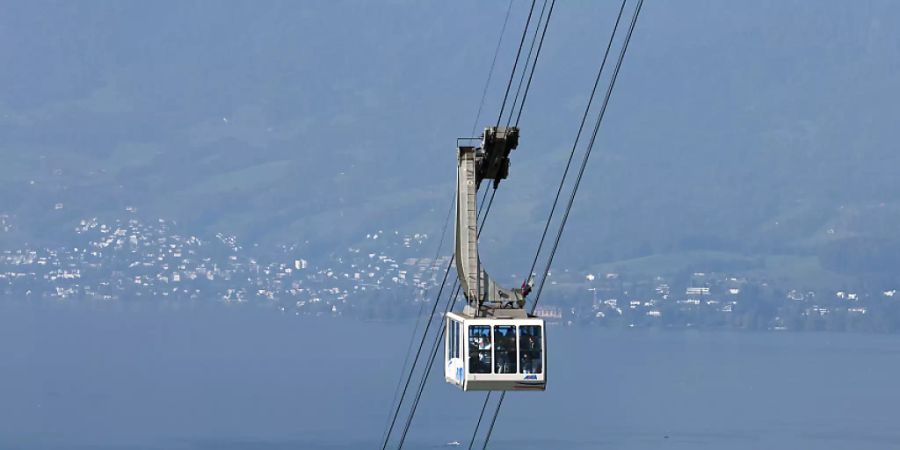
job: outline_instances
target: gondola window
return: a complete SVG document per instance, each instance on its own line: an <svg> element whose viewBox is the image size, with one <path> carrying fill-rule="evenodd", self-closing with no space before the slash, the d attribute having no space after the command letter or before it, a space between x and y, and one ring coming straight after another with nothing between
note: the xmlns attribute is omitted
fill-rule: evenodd
<svg viewBox="0 0 900 450"><path fill-rule="evenodd" d="M469 345L469 372L474 373L487 374L491 373L492 347L492 343L490 326L484 325L474 325L468 327Z"/></svg>
<svg viewBox="0 0 900 450"><path fill-rule="evenodd" d="M516 335L515 326L509 325L498 325L494 327L495 345L495 368L494 373L517 373L516 359Z"/></svg>
<svg viewBox="0 0 900 450"><path fill-rule="evenodd" d="M542 351L541 326L527 325L519 327L520 363L522 373L527 374L538 374L542 373L543 366L542 362Z"/></svg>

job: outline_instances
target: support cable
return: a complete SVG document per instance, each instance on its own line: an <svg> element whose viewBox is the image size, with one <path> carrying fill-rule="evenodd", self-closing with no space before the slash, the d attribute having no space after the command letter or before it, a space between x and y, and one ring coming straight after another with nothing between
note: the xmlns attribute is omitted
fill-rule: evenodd
<svg viewBox="0 0 900 450"><path fill-rule="evenodd" d="M636 7L623 43L612 75L605 94L598 117L595 123L592 135L586 150L563 216L549 257L545 266L544 273L533 304L531 312L535 310L546 282L549 271L570 213L588 161L592 151L614 87L643 4L643 0L639 0ZM488 430L482 449L486 449L506 393L502 391L491 425Z"/></svg>
<svg viewBox="0 0 900 450"><path fill-rule="evenodd" d="M534 62L532 66L523 96L522 101L519 107L519 111L516 118L515 127L517 127L521 118L526 98L529 91L535 70L541 51L549 24L556 1L557 0L552 0L545 24L542 32Z"/></svg>
<svg viewBox="0 0 900 450"><path fill-rule="evenodd" d="M556 1L552 0L549 9L538 44L537 52L535 55L534 61L531 65L531 70L529 74L528 79L516 119L515 125L517 128L521 117L526 99L529 91L537 63L539 59L544 40ZM541 18L543 18L544 10L547 5L547 0L543 3L538 23L538 27L535 28L535 34L532 40L526 60L526 66L522 73L516 93L513 102L512 110L514 111L525 74L528 70L528 63L537 37L537 33L540 28ZM492 391L489 391L486 396L473 432L468 449L472 449L485 413L486 408L489 402ZM528 278L535 268L533 266L526 275L526 281L522 284L527 283ZM507 127L509 127L512 116L512 112L508 118ZM593 91L590 99L588 103L589 105L593 97ZM493 420L496 421L496 411ZM621 9L619 15L621 18ZM596 82L594 88L596 91ZM544 233L546 236L546 227ZM569 161L572 160L570 155ZM556 194L558 199L559 193ZM616 24L618 26L618 18Z"/></svg>
<svg viewBox="0 0 900 450"><path fill-rule="evenodd" d="M443 291L453 262L452 256L449 261L441 284L433 306L420 342L414 359L402 391L399 402L397 404L387 432L384 438L382 450L386 449L392 432L399 414L403 400L405 396L414 372L415 367L417 364L429 330L430 326L434 322L433 318Z"/></svg>
<svg viewBox="0 0 900 450"><path fill-rule="evenodd" d="M476 424L475 431L472 436L467 450L472 450L477 434L479 428L481 423L488 403L490 398L493 391L488 391L485 398L478 420Z"/></svg>
<svg viewBox="0 0 900 450"><path fill-rule="evenodd" d="M391 405L393 405L397 402L397 398L400 391L400 387L403 382L403 374L406 370L409 362L409 358L412 353L413 344L418 333L419 328L421 324L425 307L425 301L422 301L418 310L416 323L413 331L411 335L399 378L393 394ZM450 207L446 216L437 248L431 268L432 272L438 269L438 265L439 259L445 238L449 222L450 216L454 209L454 203L451 198ZM386 420L385 427L385 433L387 433L389 428L390 423ZM387 417L391 417L390 412Z"/></svg>
<svg viewBox="0 0 900 450"><path fill-rule="evenodd" d="M492 77L505 32L510 15L513 3L513 0L510 0L503 23L498 41L495 49L487 79L484 86L480 102L472 128L471 135L474 135L478 127L486 97Z"/></svg>
<svg viewBox="0 0 900 450"><path fill-rule="evenodd" d="M543 279L536 294L535 302L532 307L532 313L536 306L546 282L547 277L570 213L585 170L592 151L614 87L638 19L644 0L639 0L637 4L616 64L604 97L599 114L594 126L593 132L583 159L563 216L549 257L545 266Z"/></svg>
<svg viewBox="0 0 900 450"><path fill-rule="evenodd" d="M534 31L526 58L524 67L520 75L516 90L506 125L508 127L510 126L523 86L525 77L529 70L528 70L531 65L531 57L534 50L538 34L541 30L541 24L543 21L548 0L544 0L539 15Z"/></svg>
<svg viewBox="0 0 900 450"><path fill-rule="evenodd" d="M402 449L416 411L422 396L426 384L434 363L439 346L439 344L445 333L445 327L441 327L440 332L435 337L433 344L432 352L428 363L423 373L412 405L399 441L398 450ZM445 309L445 314L453 309L460 292L460 286L457 282L455 291L451 297L447 299L447 306Z"/></svg>
<svg viewBox="0 0 900 450"><path fill-rule="evenodd" d="M409 373L405 382L399 401L397 401L397 389L400 385L401 377L395 390L393 402L396 402L396 407L383 438L382 450L386 449L414 372L419 360L420 354L443 291L454 260L452 255L444 273L443 279L434 303L414 359L409 369ZM497 58L503 39L512 8L513 0L510 0L491 63L477 111L472 133L474 134L484 106L486 95L496 64ZM443 227L441 242L438 247L438 254L442 245L443 237L448 225L450 215L448 214ZM403 365L406 366L413 342L411 337L410 345ZM413 336L420 325L420 319L418 319L414 329ZM455 194L450 207L451 213L455 205ZM424 307L424 302L420 307L419 318Z"/></svg>
<svg viewBox="0 0 900 450"><path fill-rule="evenodd" d="M422 376L401 436L399 443L398 450L402 448L423 393L428 377L430 374L440 345L439 344L445 333L445 327L441 327L439 332L435 337L432 347L432 352L428 363ZM444 312L444 316L452 310L460 294L461 287L457 278L454 283L454 287L450 290L454 293L447 301L447 306ZM487 206L483 211L482 223L478 230L477 236L480 236L490 211L496 189L491 189L492 194Z"/></svg>
<svg viewBox="0 0 900 450"><path fill-rule="evenodd" d="M389 439L397 420L402 403L407 391L424 344L435 313L441 297L455 257L452 255L445 270L443 278L424 332L408 375L401 395L400 400L397 404L387 432L384 438L382 450L386 449ZM416 410L423 387L420 387L417 393L401 438L400 447L401 447L407 433L409 425ZM457 278L450 289L454 293L451 299L456 298L460 290L459 285L459 281ZM423 376L423 380L427 378L433 364L434 356L435 352L432 352L431 360ZM493 202L493 194L482 219L482 226L490 210L490 206ZM436 338L435 349L444 332L443 327ZM450 299L448 299L448 306L445 310L444 315L452 309L455 300L450 305ZM481 202L487 197L488 191L487 188ZM451 204L451 211L452 211L455 204Z"/></svg>
<svg viewBox="0 0 900 450"><path fill-rule="evenodd" d="M497 405L493 415L492 420L488 429L482 448L482 450L486 450L489 441L497 419L500 409L505 398L506 391L502 391Z"/></svg>
<svg viewBox="0 0 900 450"><path fill-rule="evenodd" d="M627 1L623 0L621 4L600 65L594 82L571 150L556 194L547 219L532 263L530 268L526 273L525 283L534 271L542 248L550 226L576 150L593 102L598 87L607 62L611 47L614 41ZM473 443L479 430L479 426L483 418L484 412L490 397L486 397L476 426L473 432L472 441ZM553 5L551 3L551 15ZM521 115L521 107L519 112ZM529 84L531 80L529 77ZM533 313L534 309L530 312Z"/></svg>
<svg viewBox="0 0 900 450"><path fill-rule="evenodd" d="M506 89L502 102L500 112L496 124L497 128L500 125L510 90L516 71L517 66L519 61L524 43L533 13L535 8L536 0L532 0L528 16L522 34L514 63L511 72Z"/></svg>
<svg viewBox="0 0 900 450"><path fill-rule="evenodd" d="M399 448L401 448L405 440L423 391L428 376L433 366L434 360L436 356L440 341L443 337L445 329L442 327L435 338L429 363L421 379L418 391L412 405L402 434L400 439ZM415 358L414 363L410 370L409 376L398 404L388 432L385 438L382 450L386 448L398 414L414 371L422 346L424 342L435 311L446 282L453 261L452 257L447 267L441 286L432 311L432 315L430 318ZM497 127L502 119L512 82L522 51L524 43L537 0L532 0L531 6L529 12L517 52L516 58L513 66L501 106L501 110L498 118ZM451 288L454 293L450 299L448 299L445 315L454 307L460 291L459 280L454 281L455 290ZM491 189L491 197L485 209L481 227L478 231L479 236L490 210L496 193L496 189ZM493 70L493 66L496 59L495 55L491 71ZM482 198L482 204L487 194L485 191L485 197ZM485 95L482 95L482 102L484 101ZM477 126L477 119L473 130ZM509 112L512 114L512 107ZM509 13L507 11L507 20ZM498 51L500 45L498 42ZM480 105L479 112L482 108ZM522 116L520 111L519 116Z"/></svg>
<svg viewBox="0 0 900 450"><path fill-rule="evenodd" d="M533 273L536 267L537 263L557 206L575 154L579 142L601 79L608 59L609 54L621 20L627 0L623 0L620 7L598 71L574 141L560 182L540 239L538 245L533 261L530 268L526 273L526 281Z"/></svg>

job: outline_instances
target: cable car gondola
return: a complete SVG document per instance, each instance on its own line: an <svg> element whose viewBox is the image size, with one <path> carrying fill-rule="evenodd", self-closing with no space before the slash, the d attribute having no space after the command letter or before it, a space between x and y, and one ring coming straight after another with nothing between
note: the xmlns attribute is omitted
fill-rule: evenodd
<svg viewBox="0 0 900 450"><path fill-rule="evenodd" d="M525 299L531 288L531 281L517 289L505 289L489 277L480 264L477 247L477 189L483 179L492 179L495 187L508 175L510 153L518 144L518 127L490 127L484 131L481 147L459 146L456 194L455 259L461 287L467 301L464 311L447 313L445 325L445 381L466 390L544 390L546 383L546 337L544 320L529 314L524 310Z"/></svg>
<svg viewBox="0 0 900 450"><path fill-rule="evenodd" d="M544 390L546 377L545 368L546 362L543 320L535 317L517 318L477 318L459 313L448 313L446 318L445 373L446 381L465 390Z"/></svg>

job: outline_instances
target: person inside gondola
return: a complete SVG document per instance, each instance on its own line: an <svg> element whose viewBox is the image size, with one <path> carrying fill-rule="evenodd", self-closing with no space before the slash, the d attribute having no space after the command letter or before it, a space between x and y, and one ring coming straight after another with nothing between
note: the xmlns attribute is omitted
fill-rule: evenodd
<svg viewBox="0 0 900 450"><path fill-rule="evenodd" d="M532 352L533 346L533 337L529 335L527 336L522 336L522 340L523 340L521 356L522 360L522 373L526 374L530 374L534 373L533 364Z"/></svg>
<svg viewBox="0 0 900 450"><path fill-rule="evenodd" d="M473 326L469 332L469 373L491 373L491 348L490 329L485 326Z"/></svg>
<svg viewBox="0 0 900 450"><path fill-rule="evenodd" d="M540 341L531 327L522 327L521 344L521 359L522 373L527 374L534 374L541 373L542 367L542 362L540 345Z"/></svg>
<svg viewBox="0 0 900 450"><path fill-rule="evenodd" d="M495 373L515 373L516 369L516 349L515 326L501 325L503 326L496 326L494 330L495 343L494 352L496 360L495 365Z"/></svg>

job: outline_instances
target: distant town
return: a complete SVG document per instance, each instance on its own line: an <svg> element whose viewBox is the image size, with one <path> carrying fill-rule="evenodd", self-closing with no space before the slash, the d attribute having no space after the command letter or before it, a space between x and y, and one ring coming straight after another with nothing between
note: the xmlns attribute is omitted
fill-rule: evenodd
<svg viewBox="0 0 900 450"><path fill-rule="evenodd" d="M360 243L317 258L303 254L303 244L283 245L275 251L263 251L254 245L245 246L238 237L222 234L206 237L185 233L173 222L164 220L144 221L131 214L131 218L105 222L96 218L82 219L65 241L78 244L59 248L25 247L0 251L0 294L6 301L57 302L136 302L175 305L196 302L257 305L296 316L341 316L380 320L414 316L432 303L450 261L447 255L434 258L438 240L425 233L410 234L379 229L359 238ZM900 332L900 297L895 289L860 289L820 290L779 285L767 280L758 280L721 272L698 272L676 275L639 276L623 273L587 273L569 268L554 268L535 313L556 324L630 328L639 327L797 331L845 331ZM0 214L0 234L14 229L14 218ZM509 285L521 283L512 275Z"/></svg>

